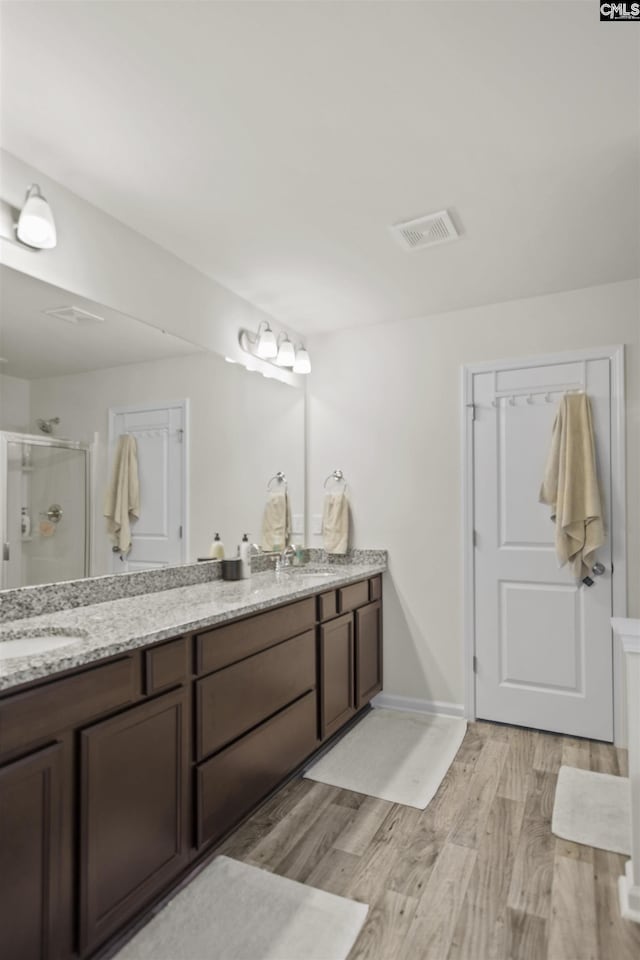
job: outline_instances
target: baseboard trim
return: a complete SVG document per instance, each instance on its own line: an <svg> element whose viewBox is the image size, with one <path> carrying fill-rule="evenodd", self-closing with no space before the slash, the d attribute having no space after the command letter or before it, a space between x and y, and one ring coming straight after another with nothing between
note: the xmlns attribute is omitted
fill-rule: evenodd
<svg viewBox="0 0 640 960"><path fill-rule="evenodd" d="M464 718L464 705L445 701L432 701L389 694L382 692L372 699L371 704L374 707L394 709L404 711L457 717Z"/></svg>

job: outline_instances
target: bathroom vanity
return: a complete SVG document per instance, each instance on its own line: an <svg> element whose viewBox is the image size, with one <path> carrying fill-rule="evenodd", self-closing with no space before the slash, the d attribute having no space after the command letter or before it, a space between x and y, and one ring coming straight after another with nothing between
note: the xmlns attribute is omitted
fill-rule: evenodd
<svg viewBox="0 0 640 960"><path fill-rule="evenodd" d="M2 879L0 955L17 960L63 960L91 956L187 875L198 861L206 859L220 840L369 703L382 686L382 565L337 566L323 573L259 574L243 584L202 584L60 612L48 620L71 624L92 636L102 626L105 640L80 647L69 670L69 653L45 667L33 661L28 669L41 674L26 682L19 665L0 674L0 875ZM175 611L168 627L163 609Z"/></svg>

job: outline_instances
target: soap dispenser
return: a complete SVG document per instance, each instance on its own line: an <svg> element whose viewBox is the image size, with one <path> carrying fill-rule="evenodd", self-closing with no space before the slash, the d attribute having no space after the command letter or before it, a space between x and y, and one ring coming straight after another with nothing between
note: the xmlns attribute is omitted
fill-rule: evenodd
<svg viewBox="0 0 640 960"><path fill-rule="evenodd" d="M249 577L251 572L251 544L250 544L248 535L246 532L243 536L239 549L239 554L242 561L243 571L243 578Z"/></svg>
<svg viewBox="0 0 640 960"><path fill-rule="evenodd" d="M220 560L224 558L224 545L221 540L219 533L215 533L215 536L210 549L209 555L210 559L216 559Z"/></svg>

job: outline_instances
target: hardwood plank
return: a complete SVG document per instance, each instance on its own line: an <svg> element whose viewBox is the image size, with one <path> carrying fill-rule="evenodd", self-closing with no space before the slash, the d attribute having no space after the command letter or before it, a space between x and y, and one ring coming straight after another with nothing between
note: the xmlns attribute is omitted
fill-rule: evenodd
<svg viewBox="0 0 640 960"><path fill-rule="evenodd" d="M585 861L562 857L555 858L554 866L549 925L548 956L554 960L578 958L582 960L599 960L600 955L596 927L596 910L593 865Z"/></svg>
<svg viewBox="0 0 640 960"><path fill-rule="evenodd" d="M490 735L490 727L486 724L475 722L468 724L464 739L455 757L455 761L465 763L474 764L479 756L486 741Z"/></svg>
<svg viewBox="0 0 640 960"><path fill-rule="evenodd" d="M506 919L506 899L510 882L512 866L523 821L524 803L496 796L484 835L478 847L477 856L452 940L452 944L448 956L449 960L488 960L493 956L501 957L505 955Z"/></svg>
<svg viewBox="0 0 640 960"><path fill-rule="evenodd" d="M640 924L623 919L620 913L618 895L618 878L624 871L624 865L627 858L621 855L598 849L593 850L596 901L596 926L599 950L602 960L637 960L640 955Z"/></svg>
<svg viewBox="0 0 640 960"><path fill-rule="evenodd" d="M490 809L494 799L504 763L509 749L508 743L489 739L484 746L482 752L475 765L473 774L468 784L468 790L465 802L458 814L450 839L452 844L473 848L477 846L479 836L483 833Z"/></svg>
<svg viewBox="0 0 640 960"><path fill-rule="evenodd" d="M591 769L591 742L587 740L578 738L563 737L561 764L564 765L587 770Z"/></svg>
<svg viewBox="0 0 640 960"><path fill-rule="evenodd" d="M557 773L562 762L563 738L561 735L546 733L540 733L537 741L533 764L534 769L558 774Z"/></svg>
<svg viewBox="0 0 640 960"><path fill-rule="evenodd" d="M620 770L617 750L610 744L594 741L591 745L591 768L593 771L615 775L620 775Z"/></svg>
<svg viewBox="0 0 640 960"><path fill-rule="evenodd" d="M457 921L477 855L475 850L449 843L444 848L438 858L420 899L406 937L401 946L399 955L404 960L443 960L449 952Z"/></svg>
<svg viewBox="0 0 640 960"><path fill-rule="evenodd" d="M354 809L331 803L321 811L320 815L315 819L307 831L303 833L296 843L288 849L280 859L272 859L271 864L275 872L299 882L304 882L316 865L332 847L335 839L343 831L354 815Z"/></svg>
<svg viewBox="0 0 640 960"><path fill-rule="evenodd" d="M358 808L358 815L351 818L345 829L339 834L334 843L336 848L345 852L360 855L364 852L394 805L391 802L371 797L364 797L362 803Z"/></svg>
<svg viewBox="0 0 640 960"><path fill-rule="evenodd" d="M541 820L550 825L552 817L558 775L535 769L531 769L529 779L529 789L526 799L524 818Z"/></svg>
<svg viewBox="0 0 640 960"><path fill-rule="evenodd" d="M247 862L265 869L273 870L294 847L304 834L322 814L326 807L334 801L339 789L322 783L314 783L312 788L295 807L280 820L251 850L244 859Z"/></svg>
<svg viewBox="0 0 640 960"><path fill-rule="evenodd" d="M507 906L518 912L526 913L545 920L549 917L555 848L555 842L548 823L541 819L524 819L513 868L512 876L507 899Z"/></svg>
<svg viewBox="0 0 640 960"><path fill-rule="evenodd" d="M347 892L359 863L360 858L354 855L332 847L312 866L312 870L305 879L305 884L341 896L347 896Z"/></svg>
<svg viewBox="0 0 640 960"><path fill-rule="evenodd" d="M509 747L496 795L515 801L522 801L527 797L529 775L532 768L539 736L538 732L526 729L508 728L509 732L507 740Z"/></svg>
<svg viewBox="0 0 640 960"><path fill-rule="evenodd" d="M594 852L593 848L561 838L555 837L555 857L566 857L571 859L580 860L592 864Z"/></svg>
<svg viewBox="0 0 640 960"><path fill-rule="evenodd" d="M509 908L507 914L506 951L504 958L510 960L545 960L547 956L547 946L548 938L547 921L541 918L522 911ZM549 956L547 960L563 960L563 958ZM564 958L564 960L581 960L581 958Z"/></svg>
<svg viewBox="0 0 640 960"><path fill-rule="evenodd" d="M367 920L349 956L349 960L388 960L401 957L405 960L410 960L405 952L403 944L413 919L417 905L417 900L391 891L385 891L380 901L370 908Z"/></svg>

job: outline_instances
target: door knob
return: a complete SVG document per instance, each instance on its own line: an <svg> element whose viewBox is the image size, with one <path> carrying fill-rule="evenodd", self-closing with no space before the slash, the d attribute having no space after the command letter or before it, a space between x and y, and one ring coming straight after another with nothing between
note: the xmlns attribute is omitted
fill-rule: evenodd
<svg viewBox="0 0 640 960"><path fill-rule="evenodd" d="M599 576L603 575L606 571L605 565L600 562L595 562L592 569L593 576Z"/></svg>

